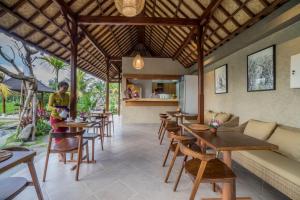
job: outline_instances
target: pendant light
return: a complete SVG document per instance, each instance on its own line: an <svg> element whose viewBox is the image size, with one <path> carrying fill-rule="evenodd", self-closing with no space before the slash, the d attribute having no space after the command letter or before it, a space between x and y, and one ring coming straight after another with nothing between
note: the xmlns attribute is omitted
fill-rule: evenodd
<svg viewBox="0 0 300 200"><path fill-rule="evenodd" d="M135 69L139 70L143 68L144 66L144 60L142 56L138 53L135 57L134 56L133 62L132 64Z"/></svg>
<svg viewBox="0 0 300 200"><path fill-rule="evenodd" d="M115 0L115 4L118 11L122 14L127 17L132 17L137 15L144 9L145 1L146 0Z"/></svg>

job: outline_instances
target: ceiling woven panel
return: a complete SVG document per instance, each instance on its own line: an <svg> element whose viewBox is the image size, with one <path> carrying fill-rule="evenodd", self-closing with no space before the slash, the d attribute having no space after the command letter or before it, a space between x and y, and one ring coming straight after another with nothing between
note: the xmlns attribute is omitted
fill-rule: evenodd
<svg viewBox="0 0 300 200"><path fill-rule="evenodd" d="M106 78L106 63L105 59L116 59L115 63L111 62L110 67L110 78L115 79L118 73L118 67L121 67L120 61L122 56L128 56L134 54L136 45L143 43L148 52L153 56L176 58L184 67L189 67L197 61L197 46L195 40L195 31L191 32L192 27L172 26L112 26L104 25L90 24L88 25L80 25L78 34L79 38L78 55L78 67L105 80ZM69 61L70 51L70 39L65 18L61 13L59 6L51 0L2 0L0 3L0 27L4 32L20 38L44 50L48 53L56 56L66 61ZM221 45L234 37L235 34L240 32L250 25L253 19L263 14L265 16L282 4L287 0L222 0L210 16L209 21L205 28L204 47L205 56L210 54ZM181 18L187 18L200 19L214 1L210 0L146 0L145 10L139 15L146 17ZM77 15L94 16L121 16L114 4L114 0L65 0L65 4L71 9L71 12ZM272 6L272 9L265 13L267 6Z"/></svg>

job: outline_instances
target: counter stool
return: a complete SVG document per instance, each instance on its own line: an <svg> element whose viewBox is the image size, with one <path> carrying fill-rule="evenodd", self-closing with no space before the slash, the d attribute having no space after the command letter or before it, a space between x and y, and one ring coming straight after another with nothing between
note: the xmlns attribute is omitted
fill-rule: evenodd
<svg viewBox="0 0 300 200"><path fill-rule="evenodd" d="M165 120L166 119L168 118L167 114L160 114L160 122L161 120L160 126L158 132L158 139L160 139L161 133L163 129Z"/></svg>
<svg viewBox="0 0 300 200"><path fill-rule="evenodd" d="M179 127L177 123L176 121L172 121L171 119L167 118L168 119L164 119L164 124L163 129L161 133L160 140L160 145L161 145L165 135L166 131L171 132L176 132L178 128L178 127L181 128L181 127Z"/></svg>

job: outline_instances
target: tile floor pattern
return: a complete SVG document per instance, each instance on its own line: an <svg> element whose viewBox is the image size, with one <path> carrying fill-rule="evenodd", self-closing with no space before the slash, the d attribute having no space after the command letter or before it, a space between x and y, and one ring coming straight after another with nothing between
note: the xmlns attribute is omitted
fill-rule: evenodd
<svg viewBox="0 0 300 200"><path fill-rule="evenodd" d="M71 164L65 164L59 163L56 155L50 157L50 161L48 169L47 179L45 183L40 182L46 200L150 200L183 200L188 199L192 186L192 182L188 176L184 173L176 193L172 191L173 185L181 162L177 162L174 170L168 184L162 182L168 167L161 168L162 157L167 147L166 139L163 146L158 144L157 134L158 125L127 125L121 126L116 124L116 129L112 138L105 138L104 152L100 148L100 142L97 143L96 156L97 164L82 164L80 171L80 182L74 180L75 172L70 170ZM240 196L250 196L255 200L282 200L287 199L286 197L271 187L236 164L234 164L234 170L238 176L237 183L237 194ZM203 197L218 197L217 193L212 193L210 184L201 184L196 199ZM15 199L22 200L30 200L37 199L33 187L29 187ZM35 164L40 180L42 176L42 172L44 165L44 154L37 160ZM24 176L29 177L27 168L18 172L15 176Z"/></svg>

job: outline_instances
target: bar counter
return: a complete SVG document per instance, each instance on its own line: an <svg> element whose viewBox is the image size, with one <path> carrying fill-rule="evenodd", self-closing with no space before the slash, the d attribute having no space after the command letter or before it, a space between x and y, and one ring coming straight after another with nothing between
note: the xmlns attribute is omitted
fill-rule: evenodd
<svg viewBox="0 0 300 200"><path fill-rule="evenodd" d="M136 98L132 99L129 99L125 100L125 106L178 106L178 99L169 99L151 98Z"/></svg>

